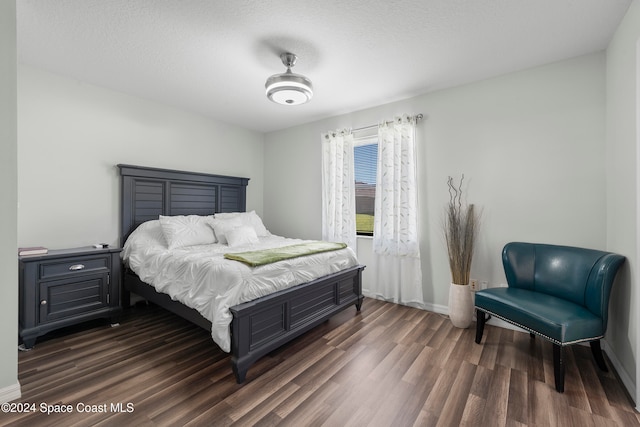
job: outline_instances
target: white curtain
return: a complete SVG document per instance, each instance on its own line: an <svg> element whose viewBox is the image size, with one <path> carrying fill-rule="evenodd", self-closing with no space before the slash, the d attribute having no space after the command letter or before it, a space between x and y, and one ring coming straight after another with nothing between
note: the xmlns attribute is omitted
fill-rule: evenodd
<svg viewBox="0 0 640 427"><path fill-rule="evenodd" d="M355 198L354 157L354 141L353 134L348 130L341 130L326 133L322 135L322 236L323 240L343 242L356 251Z"/></svg>
<svg viewBox="0 0 640 427"><path fill-rule="evenodd" d="M422 278L418 230L416 158L415 141L415 117L402 116L397 118L391 123L380 124L378 131L378 163L374 219L374 234L373 241L374 263L372 267L375 271L372 282L366 285L372 296L403 304L423 306Z"/></svg>

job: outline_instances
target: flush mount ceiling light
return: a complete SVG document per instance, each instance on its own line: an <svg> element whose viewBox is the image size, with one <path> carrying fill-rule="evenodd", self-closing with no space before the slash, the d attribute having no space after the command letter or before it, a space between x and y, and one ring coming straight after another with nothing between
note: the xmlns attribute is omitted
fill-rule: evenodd
<svg viewBox="0 0 640 427"><path fill-rule="evenodd" d="M267 97L273 102L284 105L297 105L305 103L309 101L313 95L313 90L311 81L303 75L292 73L291 69L295 64L297 58L295 54L291 53L282 53L280 57L283 63L287 68L286 73L276 74L268 78L265 85Z"/></svg>

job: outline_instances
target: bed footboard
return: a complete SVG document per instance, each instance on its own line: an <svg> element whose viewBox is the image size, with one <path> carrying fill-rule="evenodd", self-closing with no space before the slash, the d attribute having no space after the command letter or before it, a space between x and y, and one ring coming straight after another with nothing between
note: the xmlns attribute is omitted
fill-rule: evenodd
<svg viewBox="0 0 640 427"><path fill-rule="evenodd" d="M356 266L268 296L232 307L233 320L231 326L231 336L232 368L238 383L244 382L249 367L258 359L323 322L335 314L354 304L359 312L363 301L361 277L364 266Z"/></svg>

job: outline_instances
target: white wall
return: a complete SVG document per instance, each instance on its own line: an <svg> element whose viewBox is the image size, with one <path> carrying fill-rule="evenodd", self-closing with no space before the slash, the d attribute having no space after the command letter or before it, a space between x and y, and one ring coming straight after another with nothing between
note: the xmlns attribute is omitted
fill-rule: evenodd
<svg viewBox="0 0 640 427"><path fill-rule="evenodd" d="M636 400L636 405L640 405L640 373L637 368L640 340L639 318L640 294L637 289L639 242L638 193L640 189L638 164L640 160L638 156L640 117L640 66L640 2L634 1L607 48L607 76L606 80L607 98L607 249L627 256L627 261L613 288L610 312L610 325L607 335L607 342L616 358L614 362L621 378Z"/></svg>
<svg viewBox="0 0 640 427"><path fill-rule="evenodd" d="M499 254L504 244L512 240L535 241L598 248L606 247L605 206L605 55L600 53L580 57L456 88L444 90L266 135L264 215L271 231L279 234L315 238L321 238L321 209L320 134L330 129L367 126L401 113L424 113L425 119L418 124L418 150L419 196L424 299L428 308L437 309L446 306L450 279L441 228L442 212L448 200L446 181L448 175L459 176L462 172L466 175L468 200L483 209L481 232L472 273L475 278L488 281L490 286L505 282ZM371 245L360 245L360 251Z"/></svg>
<svg viewBox="0 0 640 427"><path fill-rule="evenodd" d="M0 336L0 402L5 402L21 397L17 371L18 293L17 236L16 228L17 220L16 206L17 202L17 121L16 100L17 96L16 57L16 0L0 0L0 192L2 199L0 206L0 265Z"/></svg>
<svg viewBox="0 0 640 427"><path fill-rule="evenodd" d="M18 157L18 242L20 246L42 245L51 248L77 247L99 242L118 244L119 222L119 176L115 165L120 163L248 177L247 208L261 213L263 206L263 134L255 132L103 88L87 84L20 64L18 71L18 130L19 134Z"/></svg>

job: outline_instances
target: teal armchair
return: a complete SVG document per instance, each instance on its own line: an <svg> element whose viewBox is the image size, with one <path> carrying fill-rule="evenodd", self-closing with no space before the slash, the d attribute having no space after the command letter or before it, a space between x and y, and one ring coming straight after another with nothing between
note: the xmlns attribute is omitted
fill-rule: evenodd
<svg viewBox="0 0 640 427"><path fill-rule="evenodd" d="M564 392L564 348L568 345L589 341L596 363L602 370L607 371L599 340L603 338L607 327L608 307L611 288L618 270L625 260L623 256L608 252L566 246L513 242L506 245L501 253L508 286L504 288L492 288L479 291L475 293L475 306L477 314L476 343L481 343L485 321L493 316L529 331L532 337L541 336L553 343L554 372L556 391Z"/></svg>

